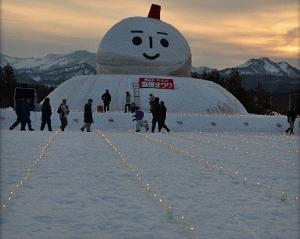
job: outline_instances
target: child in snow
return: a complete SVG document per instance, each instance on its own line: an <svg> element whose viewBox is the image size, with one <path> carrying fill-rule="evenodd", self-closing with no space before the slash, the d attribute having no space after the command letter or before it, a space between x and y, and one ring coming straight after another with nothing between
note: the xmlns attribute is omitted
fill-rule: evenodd
<svg viewBox="0 0 300 239"><path fill-rule="evenodd" d="M140 110L138 106L137 105L135 112L136 113L132 116L135 118L131 121L137 121L136 126L136 132L140 132L140 127L144 127L146 130L147 132L149 129L148 124L146 120L143 120L144 116L144 112Z"/></svg>
<svg viewBox="0 0 300 239"><path fill-rule="evenodd" d="M67 116L69 113L70 112L67 104L65 103L67 103L66 99L63 99L62 102L59 107L57 111L58 115L59 114L61 122L61 127L60 127L63 132L67 125Z"/></svg>

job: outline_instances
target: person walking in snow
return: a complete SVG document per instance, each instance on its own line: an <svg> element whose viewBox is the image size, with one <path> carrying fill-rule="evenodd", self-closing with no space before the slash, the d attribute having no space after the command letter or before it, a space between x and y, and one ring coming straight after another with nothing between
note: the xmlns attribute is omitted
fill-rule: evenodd
<svg viewBox="0 0 300 239"><path fill-rule="evenodd" d="M167 108L165 106L164 101L161 101L160 104L159 118L158 127L160 133L161 131L161 129L164 128L167 130L168 133L170 131L168 127L167 127L165 123L166 117Z"/></svg>
<svg viewBox="0 0 300 239"><path fill-rule="evenodd" d="M104 106L104 112L109 111L109 105L111 101L111 96L108 89L106 89L106 91L102 96L101 98L103 102Z"/></svg>
<svg viewBox="0 0 300 239"><path fill-rule="evenodd" d="M57 111L59 114L61 122L61 127L60 127L63 132L66 127L67 125L67 116L69 113L70 112L69 109L68 105L65 103L67 103L66 99L63 99L62 102L59 107Z"/></svg>
<svg viewBox="0 0 300 239"><path fill-rule="evenodd" d="M146 133L149 129L149 128L148 124L146 120L143 120L144 116L144 112L143 111L138 108L140 107L136 107L135 114L133 115L134 119L131 121L137 121L136 124L136 132L140 132L140 128L143 127L146 129Z"/></svg>
<svg viewBox="0 0 300 239"><path fill-rule="evenodd" d="M293 129L294 131L294 124L295 120L297 117L295 109L295 107L291 107L293 108L289 111L288 110L287 116L287 120L289 124L289 128L285 131L288 135L289 130L290 132L290 134L294 134Z"/></svg>
<svg viewBox="0 0 300 239"><path fill-rule="evenodd" d="M91 99L89 99L87 103L86 105L85 103L84 112L84 123L85 123L81 128L82 133L85 129L86 127L87 131L87 132L91 132L91 125L94 121L93 122L92 109L92 104L93 100Z"/></svg>
<svg viewBox="0 0 300 239"><path fill-rule="evenodd" d="M155 130L156 124L157 123L159 124L160 108L159 99L160 98L156 97L152 105L152 111L151 109L152 117L152 134Z"/></svg>
<svg viewBox="0 0 300 239"><path fill-rule="evenodd" d="M45 127L46 123L48 127L49 132L50 131L52 131L51 121L52 109L51 111L50 99L46 97L42 105L41 109L42 113L42 118L41 116L42 121L41 123L40 130L43 131Z"/></svg>
<svg viewBox="0 0 300 239"><path fill-rule="evenodd" d="M128 90L126 93L125 108L124 112L126 113L130 111L131 97L131 95Z"/></svg>
<svg viewBox="0 0 300 239"><path fill-rule="evenodd" d="M30 112L30 101L29 99L25 99L23 98L21 102L20 109L20 114L21 130L24 131L25 131L25 127L27 123L30 131L32 131L34 130L31 125Z"/></svg>

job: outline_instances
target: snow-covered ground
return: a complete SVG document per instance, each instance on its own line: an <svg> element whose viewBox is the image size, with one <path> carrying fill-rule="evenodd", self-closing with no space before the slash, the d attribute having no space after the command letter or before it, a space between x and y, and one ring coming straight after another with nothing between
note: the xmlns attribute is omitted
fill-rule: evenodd
<svg viewBox="0 0 300 239"><path fill-rule="evenodd" d="M79 129L82 124L82 113L70 113L69 124L65 132L53 131L39 131L40 117L39 113L33 113L31 117L35 131L9 131L8 128L15 119L14 111L4 110L1 113L1 195L2 199L1 228L3 239L68 238L90 238L117 239L121 238L170 239L182 238L217 239L250 239L299 238L299 121L296 122L296 136L287 136L282 133L287 126L285 116L221 115L169 114L166 123L171 128L171 133L135 133L131 115L118 112L94 115L93 133L82 133ZM59 125L57 114L53 113L53 125L56 130ZM146 113L146 118L150 121L150 115Z"/></svg>

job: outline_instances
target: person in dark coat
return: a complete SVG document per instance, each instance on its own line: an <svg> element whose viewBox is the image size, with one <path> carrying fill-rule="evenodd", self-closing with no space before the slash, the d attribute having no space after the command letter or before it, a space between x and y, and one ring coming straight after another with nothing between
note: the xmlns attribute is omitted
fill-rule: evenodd
<svg viewBox="0 0 300 239"><path fill-rule="evenodd" d="M111 96L108 89L106 89L106 91L102 96L101 98L103 102L104 106L104 112L109 111L109 105L111 101Z"/></svg>
<svg viewBox="0 0 300 239"><path fill-rule="evenodd" d="M91 128L90 130L91 125L94 121L93 122L92 109L92 104L93 100L91 99L89 99L87 103L86 105L85 103L84 112L84 123L85 123L81 128L82 133L85 129L86 127L87 131L87 132L91 132Z"/></svg>
<svg viewBox="0 0 300 239"><path fill-rule="evenodd" d="M31 127L30 112L30 104L29 100L24 100L24 98L21 102L20 109L20 114L21 130L24 131L25 131L25 127L27 123L30 131L31 131L35 130Z"/></svg>
<svg viewBox="0 0 300 239"><path fill-rule="evenodd" d="M152 105L152 111L151 109L152 117L152 134L155 130L156 124L157 122L159 125L159 120L160 108L159 99L160 98L156 97Z"/></svg>
<svg viewBox="0 0 300 239"><path fill-rule="evenodd" d="M164 128L167 130L168 133L170 131L168 127L167 127L165 123L166 117L167 108L166 108L163 100L162 102L161 100L160 105L159 119L158 126L159 132L161 132L161 129Z"/></svg>
<svg viewBox="0 0 300 239"><path fill-rule="evenodd" d="M45 127L46 123L49 131L52 131L51 121L52 109L51 111L50 99L46 97L43 103L41 108L42 114L42 120L40 130L43 131Z"/></svg>
<svg viewBox="0 0 300 239"><path fill-rule="evenodd" d="M294 131L294 124L295 120L297 117L295 110L295 107L291 107L293 108L289 111L288 110L287 116L287 120L289 124L289 128L285 131L288 135L289 130L290 132L290 134L294 134L293 129Z"/></svg>

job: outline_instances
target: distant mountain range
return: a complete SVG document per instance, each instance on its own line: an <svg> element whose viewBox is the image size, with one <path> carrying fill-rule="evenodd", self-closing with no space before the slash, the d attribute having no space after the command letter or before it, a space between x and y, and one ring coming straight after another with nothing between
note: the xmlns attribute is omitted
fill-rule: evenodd
<svg viewBox="0 0 300 239"><path fill-rule="evenodd" d="M87 51L77 51L67 54L49 54L44 57L38 58L27 58L11 57L0 53L0 66L2 67L8 64L14 68L15 75L19 82L29 83L34 84L39 83L53 86L57 86L61 83L70 78L77 75L85 75L96 74L95 66L96 58L95 54Z"/></svg>
<svg viewBox="0 0 300 239"><path fill-rule="evenodd" d="M96 74L96 54L86 51L76 51L68 54L49 54L44 57L38 58L29 58L11 57L0 53L0 66L2 67L8 64L13 67L18 81L34 84L38 83L56 86L68 79L76 75L85 75ZM253 88L257 86L258 81L260 81L265 89L270 92L292 92L300 89L300 70L292 66L285 62L274 62L268 58L263 57L256 59L251 59L241 65L233 67L238 69L243 78L243 86L247 89ZM204 72L208 73L215 69L203 66L201 67L192 67L192 75L197 76L201 76ZM228 77L232 69L233 68L227 68L218 70L222 77Z"/></svg>
<svg viewBox="0 0 300 239"><path fill-rule="evenodd" d="M247 89L255 88L259 81L265 90L269 92L283 93L299 91L300 89L300 70L292 66L286 62L279 62L277 63L265 57L260 58L247 60L247 62L241 65L235 67L218 70L221 76L225 78L228 78L233 68L238 69L243 78L242 85ZM192 73L195 77L200 76L204 74L204 72L209 73L216 69L205 67L192 67Z"/></svg>

